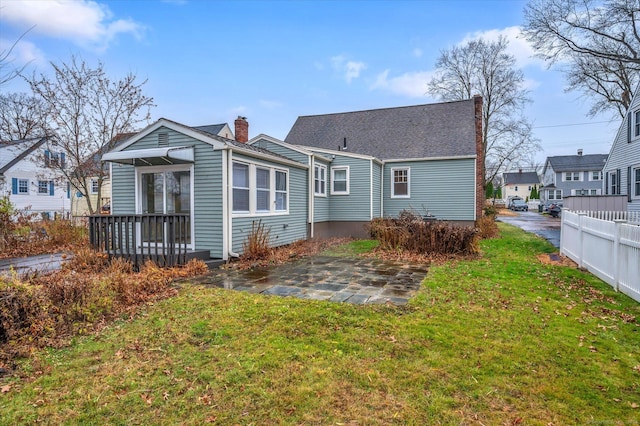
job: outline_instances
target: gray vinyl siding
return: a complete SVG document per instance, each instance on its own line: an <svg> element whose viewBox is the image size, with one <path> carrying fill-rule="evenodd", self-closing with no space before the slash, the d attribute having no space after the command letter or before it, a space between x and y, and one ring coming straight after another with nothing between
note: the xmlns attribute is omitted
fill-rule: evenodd
<svg viewBox="0 0 640 426"><path fill-rule="evenodd" d="M373 218L380 217L382 216L381 211L381 193L382 165L372 161L373 177L373 214Z"/></svg>
<svg viewBox="0 0 640 426"><path fill-rule="evenodd" d="M195 203L192 207L194 222L194 234L195 250L209 250L212 258L223 258L222 170L222 151L214 151L212 146L175 131L162 127L129 146L125 150L133 150L154 148L158 147L158 133L168 133L168 146L194 146L194 157L195 161L192 175L194 192L193 197ZM131 166L113 164L112 192L112 206L114 214L127 214L136 213L135 198L135 168Z"/></svg>
<svg viewBox="0 0 640 426"><path fill-rule="evenodd" d="M629 112L625 117L616 136L607 160L603 173L606 176L610 173L620 169L620 195L628 195L628 168L640 168L640 136L633 136L633 129L631 129L631 138L628 137L628 126L634 123L628 123L631 115L640 108L640 90L637 90L630 107ZM628 211L640 211L640 198L632 195L631 199L626 206ZM605 193L603 182L603 194ZM611 195L610 189L607 194Z"/></svg>
<svg viewBox="0 0 640 426"><path fill-rule="evenodd" d="M234 150L233 159L250 162L283 170L288 170L289 176L289 213L281 215L256 215L249 217L238 217L232 219L233 233L232 250L237 253L242 254L243 250L243 243L251 233L253 222L257 226L260 222L269 233L270 246L274 247L284 245L307 238L308 200L307 196L308 190L308 169L300 168L289 165L283 165L273 162L252 159L238 154Z"/></svg>
<svg viewBox="0 0 640 426"><path fill-rule="evenodd" d="M314 196L314 222L325 222L330 220L330 204L330 164L326 162L321 161L316 158L315 163L326 167L326 196Z"/></svg>
<svg viewBox="0 0 640 426"><path fill-rule="evenodd" d="M112 214L116 215L129 214L136 214L135 197L135 169L133 166L113 163L111 169L112 173L111 178L111 204Z"/></svg>
<svg viewBox="0 0 640 426"><path fill-rule="evenodd" d="M421 215L429 213L442 220L467 221L473 221L475 209L475 159L453 159L449 160L441 160L385 163L383 180L384 192L384 217L395 217L403 210L412 210ZM410 198L391 198L391 168L406 167L410 168Z"/></svg>
<svg viewBox="0 0 640 426"><path fill-rule="evenodd" d="M370 160L337 155L328 169L328 181L329 188L328 193L329 199L330 221L370 221L370 215L371 193L370 168ZM340 166L349 166L349 195L343 195L331 194L332 183L331 178L332 174L331 169Z"/></svg>
<svg viewBox="0 0 640 426"><path fill-rule="evenodd" d="M251 144L254 146L269 150L269 151L274 153L304 164L309 164L309 155L305 154L270 141L266 139L260 139Z"/></svg>

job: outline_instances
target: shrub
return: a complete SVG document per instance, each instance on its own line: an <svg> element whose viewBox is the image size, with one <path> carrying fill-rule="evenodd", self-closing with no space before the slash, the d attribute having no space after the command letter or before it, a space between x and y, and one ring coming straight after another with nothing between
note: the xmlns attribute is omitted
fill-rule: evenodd
<svg viewBox="0 0 640 426"><path fill-rule="evenodd" d="M370 232L371 237L380 241L380 247L384 249L401 249L418 253L441 254L452 254L465 255L477 253L477 230L472 227L458 226L440 221L424 221L421 217L407 210L401 212L398 218L378 218L371 221Z"/></svg>
<svg viewBox="0 0 640 426"><path fill-rule="evenodd" d="M257 221L253 221L251 231L243 243L243 258L250 260L262 259L268 256L271 252L269 242L270 230L265 228L261 220Z"/></svg>
<svg viewBox="0 0 640 426"><path fill-rule="evenodd" d="M476 226L478 230L478 238L483 239L494 238L498 236L499 232L495 218L495 215L487 215L482 217L476 221Z"/></svg>

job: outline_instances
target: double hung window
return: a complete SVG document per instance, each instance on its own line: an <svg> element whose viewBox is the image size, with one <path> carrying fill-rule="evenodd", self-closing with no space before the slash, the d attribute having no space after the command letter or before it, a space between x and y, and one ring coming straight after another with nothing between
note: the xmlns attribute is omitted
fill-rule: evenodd
<svg viewBox="0 0 640 426"><path fill-rule="evenodd" d="M338 166L331 168L332 178L332 186L331 193L337 195L349 195L349 166Z"/></svg>
<svg viewBox="0 0 640 426"><path fill-rule="evenodd" d="M314 194L318 196L326 196L326 166L322 165L314 165Z"/></svg>
<svg viewBox="0 0 640 426"><path fill-rule="evenodd" d="M397 198L408 198L410 195L409 189L410 177L410 168L391 168L392 180L392 197Z"/></svg>
<svg viewBox="0 0 640 426"><path fill-rule="evenodd" d="M288 192L289 184L287 171L250 163L233 161L232 172L232 207L233 213L242 215L251 214L268 214L283 213L288 211Z"/></svg>

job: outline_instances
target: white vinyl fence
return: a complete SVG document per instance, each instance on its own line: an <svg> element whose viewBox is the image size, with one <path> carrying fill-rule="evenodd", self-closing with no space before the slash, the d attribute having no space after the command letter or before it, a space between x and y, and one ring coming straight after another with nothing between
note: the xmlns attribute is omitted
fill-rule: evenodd
<svg viewBox="0 0 640 426"><path fill-rule="evenodd" d="M610 218L616 216L605 212L582 212L578 213L562 210L561 240L561 253L574 261L613 287L640 302L640 225L626 222L637 218L628 215L621 219L605 220L597 217L605 217Z"/></svg>

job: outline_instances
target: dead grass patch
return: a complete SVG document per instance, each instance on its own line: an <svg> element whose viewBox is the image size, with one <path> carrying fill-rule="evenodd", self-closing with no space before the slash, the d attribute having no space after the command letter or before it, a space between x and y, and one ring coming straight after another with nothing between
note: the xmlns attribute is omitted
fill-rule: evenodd
<svg viewBox="0 0 640 426"><path fill-rule="evenodd" d="M518 216L518 214L517 213L506 208L499 208L497 214L500 216Z"/></svg>
<svg viewBox="0 0 640 426"><path fill-rule="evenodd" d="M536 256L537 259L543 264L548 265L565 266L575 268L577 268L577 264L567 257L563 256L556 252L557 253L543 253Z"/></svg>

